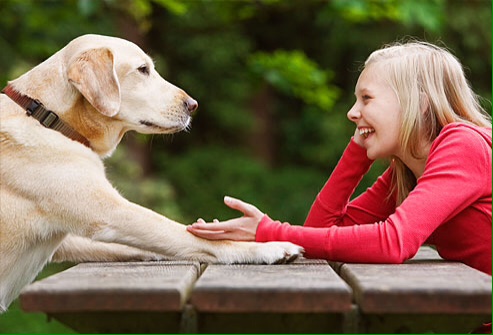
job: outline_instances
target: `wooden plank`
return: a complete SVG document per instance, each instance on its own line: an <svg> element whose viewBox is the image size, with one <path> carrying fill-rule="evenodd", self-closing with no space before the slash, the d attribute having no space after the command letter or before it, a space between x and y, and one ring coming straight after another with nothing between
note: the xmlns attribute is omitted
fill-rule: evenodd
<svg viewBox="0 0 493 335"><path fill-rule="evenodd" d="M351 290L348 286L332 269L325 261L299 260L299 263L270 266L260 265L209 265L197 282L191 298L191 302L199 312L237 313L242 312L305 313L328 312L344 312L351 309ZM314 262L318 264L309 264Z"/></svg>
<svg viewBox="0 0 493 335"><path fill-rule="evenodd" d="M435 249L434 249L429 246L422 246L414 257L406 262L407 264L413 263L417 263L425 261L444 261ZM334 261L328 261L332 268L339 274L340 274L342 266L346 263L342 262Z"/></svg>
<svg viewBox="0 0 493 335"><path fill-rule="evenodd" d="M67 270L30 285L21 293L20 299L22 308L26 311L51 313L60 312L117 311L180 311L189 297L193 284L198 276L200 263L167 261L163 262L86 263L77 265Z"/></svg>
<svg viewBox="0 0 493 335"><path fill-rule="evenodd" d="M422 246L414 257L406 262L407 263L414 263L426 261L428 262L431 261L439 261L443 262L445 261L438 253L435 249L429 246Z"/></svg>
<svg viewBox="0 0 493 335"><path fill-rule="evenodd" d="M296 259L291 263L289 264L295 264L310 265L308 264L315 265L327 265L328 263L328 261L323 259L312 259L301 257L300 257Z"/></svg>
<svg viewBox="0 0 493 335"><path fill-rule="evenodd" d="M461 263L452 262L422 261L416 261L405 264L396 265L384 264L344 264L341 269L341 275L353 289L355 300L364 313L422 313L436 314L440 313L457 314L491 314L491 277Z"/></svg>

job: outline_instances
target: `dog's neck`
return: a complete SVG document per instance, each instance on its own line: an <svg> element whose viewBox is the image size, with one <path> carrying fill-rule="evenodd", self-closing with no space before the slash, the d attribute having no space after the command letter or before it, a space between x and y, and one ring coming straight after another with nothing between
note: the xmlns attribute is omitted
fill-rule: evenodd
<svg viewBox="0 0 493 335"><path fill-rule="evenodd" d="M91 148L89 141L66 123L62 121L58 115L52 111L46 109L42 103L25 95L16 91L12 86L9 85L1 91L5 94L12 100L25 110L27 115L32 117L39 121L44 127L58 131L67 137L71 139L79 142L90 148Z"/></svg>
<svg viewBox="0 0 493 335"><path fill-rule="evenodd" d="M29 72L29 77L24 75L8 83L12 88L23 95L30 97L39 101L49 110L54 111L63 122L79 133L83 137L87 140L90 148L102 158L110 157L126 131L118 120L109 118L102 115L91 106L75 88L68 84L55 90L50 90L44 89L33 91L32 87L45 88L46 86L42 79L46 80L50 76L40 74L46 74L41 64ZM52 71L51 77L59 74ZM60 83L65 83L61 79Z"/></svg>

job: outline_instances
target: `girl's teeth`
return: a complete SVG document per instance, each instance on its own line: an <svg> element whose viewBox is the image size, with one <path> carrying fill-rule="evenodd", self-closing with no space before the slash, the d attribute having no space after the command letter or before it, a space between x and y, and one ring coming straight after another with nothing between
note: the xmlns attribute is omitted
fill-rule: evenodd
<svg viewBox="0 0 493 335"><path fill-rule="evenodd" d="M360 129L360 135L365 137L366 138L372 133L376 131L373 129Z"/></svg>

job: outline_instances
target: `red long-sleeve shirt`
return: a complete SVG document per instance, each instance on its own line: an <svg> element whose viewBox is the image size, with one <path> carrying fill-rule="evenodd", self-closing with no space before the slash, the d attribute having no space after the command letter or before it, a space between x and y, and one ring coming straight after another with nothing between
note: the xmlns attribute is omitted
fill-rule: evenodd
<svg viewBox="0 0 493 335"><path fill-rule="evenodd" d="M396 207L395 196L389 197L393 169L387 169L368 190L350 202L353 192L372 164L366 155L366 150L351 140L333 173L315 200L303 227L271 220L266 214L258 227L256 241L289 241L304 247L307 257L359 263L400 263L414 256L422 244L433 244L444 259L459 261L491 275L492 261L492 169L491 128L481 128L458 123L446 125L432 144L423 175L417 181L417 185L401 205Z"/></svg>

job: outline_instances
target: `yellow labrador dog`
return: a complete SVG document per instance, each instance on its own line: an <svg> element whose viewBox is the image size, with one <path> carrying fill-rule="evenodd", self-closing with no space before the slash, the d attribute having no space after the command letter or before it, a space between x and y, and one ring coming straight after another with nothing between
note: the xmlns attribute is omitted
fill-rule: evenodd
<svg viewBox="0 0 493 335"><path fill-rule="evenodd" d="M75 39L54 55L17 79L10 81L0 96L0 313L4 312L25 285L31 282L48 261L115 261L175 258L220 263L272 263L288 261L304 252L299 246L285 242L256 243L252 242L209 241L198 238L187 232L185 226L127 200L116 191L106 178L102 158L110 156L125 133L132 130L142 133L174 133L187 128L191 121L191 114L197 107L197 103L182 90L165 81L155 70L151 59L136 45L123 39L97 35L85 35Z"/></svg>

